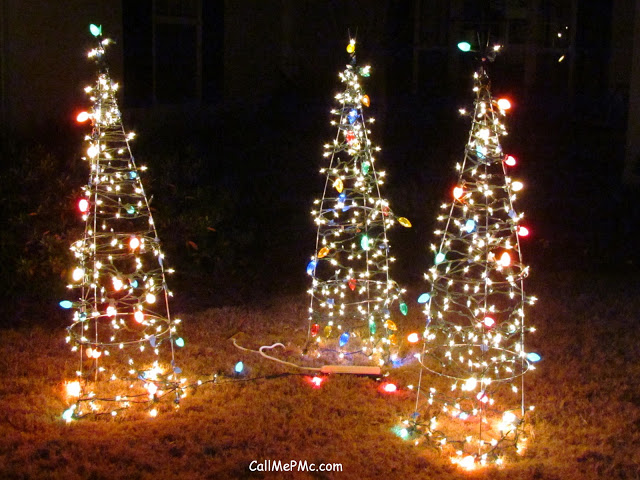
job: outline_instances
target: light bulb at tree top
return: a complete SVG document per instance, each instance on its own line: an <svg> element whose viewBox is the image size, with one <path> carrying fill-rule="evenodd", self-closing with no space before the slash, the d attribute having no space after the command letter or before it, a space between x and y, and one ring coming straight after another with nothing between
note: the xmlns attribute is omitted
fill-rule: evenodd
<svg viewBox="0 0 640 480"><path fill-rule="evenodd" d="M101 35L102 33L102 26L93 24L92 24L89 26L90 32L94 37L97 37Z"/></svg>

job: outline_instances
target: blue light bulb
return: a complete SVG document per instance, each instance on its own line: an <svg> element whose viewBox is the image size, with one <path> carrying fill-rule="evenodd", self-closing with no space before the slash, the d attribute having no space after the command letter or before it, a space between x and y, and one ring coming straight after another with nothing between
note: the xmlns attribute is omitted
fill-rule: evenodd
<svg viewBox="0 0 640 480"><path fill-rule="evenodd" d="M430 301L430 294L428 293L424 293L420 295L417 300L418 303L422 304L426 303Z"/></svg>
<svg viewBox="0 0 640 480"><path fill-rule="evenodd" d="M531 352L526 355L527 360L533 363L537 362L541 360L541 356L538 354L534 352Z"/></svg>
<svg viewBox="0 0 640 480"><path fill-rule="evenodd" d="M472 219L468 219L465 224L465 231L468 233L472 233L476 228L476 222Z"/></svg>
<svg viewBox="0 0 640 480"><path fill-rule="evenodd" d="M309 262L306 268L306 271L308 275L313 275L316 267L317 265L317 261L315 260L313 260Z"/></svg>

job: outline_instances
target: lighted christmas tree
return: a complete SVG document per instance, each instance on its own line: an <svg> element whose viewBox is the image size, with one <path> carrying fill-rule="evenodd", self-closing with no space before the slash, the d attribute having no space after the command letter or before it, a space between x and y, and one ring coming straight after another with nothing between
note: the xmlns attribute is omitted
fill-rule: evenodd
<svg viewBox="0 0 640 480"><path fill-rule="evenodd" d="M524 346L526 305L535 303L535 297L526 297L523 283L530 270L522 261L520 242L529 232L523 224L523 214L515 208L516 193L524 186L510 176L517 160L502 150L500 137L507 134L503 121L510 104L507 99L494 100L484 58L474 77L475 100L470 132L462 161L456 164L457 180L452 189L450 199L441 205L442 214L437 217L440 227L436 231L437 243L432 245L434 264L425 276L431 287L430 293L423 293L417 301L425 305L426 322L415 413L400 431L401 436L440 447L458 464L469 469L489 463L500 463L522 452L526 444L523 374L540 358L534 353L526 354Z"/></svg>
<svg viewBox="0 0 640 480"><path fill-rule="evenodd" d="M182 392L181 369L175 364L174 349L184 345L183 339L177 336L176 328L180 320L171 318L166 274L172 272L164 267L164 258L148 201L140 177L145 168L136 166L129 144L135 134L125 132L116 98L118 85L111 80L105 60L105 51L111 41L103 37L100 26L92 25L90 30L96 39L96 46L87 54L98 66L97 82L85 89L92 103L90 110L79 115L78 122L91 120L92 130L86 137L86 160L90 166L90 177L77 204L85 224L84 236L70 246L76 261L69 288L78 295L75 301L61 301L61 307L73 309L73 318L68 330L67 341L79 357L75 379L67 383L67 393L73 402L62 416L68 421L91 414L114 414L137 403L145 404L153 417L157 414L161 399L170 398L177 405Z"/></svg>
<svg viewBox="0 0 640 480"><path fill-rule="evenodd" d="M356 63L355 41L351 40L347 48L351 61L339 75L345 89L335 97L339 105L330 112L336 118L330 123L337 128L334 141L325 145L324 155L328 160L328 166L320 171L325 177L322 199L315 201L312 213L317 229L316 249L307 267L307 272L311 277L308 342L319 353L331 351L354 362L373 361L383 363L388 360L395 340L396 324L392 318L392 311L407 315L407 306L401 298L403 291L390 276L390 267L394 260L390 253L390 244L386 233L397 222L406 227L412 226L406 218L396 218L380 191L386 175L376 169L374 153L381 149L371 143L369 125L374 118L366 118L364 109L370 105L370 97L364 93L361 80L370 76L370 66L359 67ZM365 356L359 360L356 354Z"/></svg>

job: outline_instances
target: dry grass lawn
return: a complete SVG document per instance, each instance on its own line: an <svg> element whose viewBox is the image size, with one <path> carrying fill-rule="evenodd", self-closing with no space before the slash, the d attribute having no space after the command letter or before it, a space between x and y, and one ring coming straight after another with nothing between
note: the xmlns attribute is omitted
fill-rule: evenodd
<svg viewBox="0 0 640 480"><path fill-rule="evenodd" d="M544 357L536 370L527 374L527 397L536 408L532 421L534 436L522 461L469 473L458 470L436 452L419 449L392 433L400 418L412 412L414 396L403 387L416 381L414 363L389 372L402 389L391 395L379 392L380 383L367 377L329 376L320 388L314 388L300 372L235 348L228 337L239 332L238 340L248 348L282 341L287 347L276 351L281 358L298 362L306 333L306 296L275 298L272 304L253 307L230 307L180 312L187 346L181 351L180 364L191 380L207 380L217 373L219 380L189 391L179 410L149 418L141 412L115 419L83 420L66 425L60 416L65 407L63 383L73 373L76 358L65 345L63 327L33 319L32 327L1 331L0 356L0 478L7 479L147 479L182 478L189 479L296 478L393 479L640 479L640 301L637 276L615 275L536 274L527 287L541 299L528 318L539 330L528 338L528 347ZM253 473L248 469L252 459L342 463L342 473ZM423 322L414 302L403 335ZM233 378L233 368L238 359L245 363L247 372L243 378Z"/></svg>

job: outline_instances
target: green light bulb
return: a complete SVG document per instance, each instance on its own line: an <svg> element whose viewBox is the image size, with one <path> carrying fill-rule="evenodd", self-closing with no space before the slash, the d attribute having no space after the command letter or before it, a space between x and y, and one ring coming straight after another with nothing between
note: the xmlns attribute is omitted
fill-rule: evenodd
<svg viewBox="0 0 640 480"><path fill-rule="evenodd" d="M471 44L465 41L462 41L457 44L457 46L460 50L464 52L469 52L471 49Z"/></svg>
<svg viewBox="0 0 640 480"><path fill-rule="evenodd" d="M363 250L368 251L370 248L370 241L368 236L367 235L363 235L361 239L360 245Z"/></svg>
<svg viewBox="0 0 640 480"><path fill-rule="evenodd" d="M101 35L102 33L102 27L98 25L92 24L89 27L90 33L95 37L97 37Z"/></svg>

